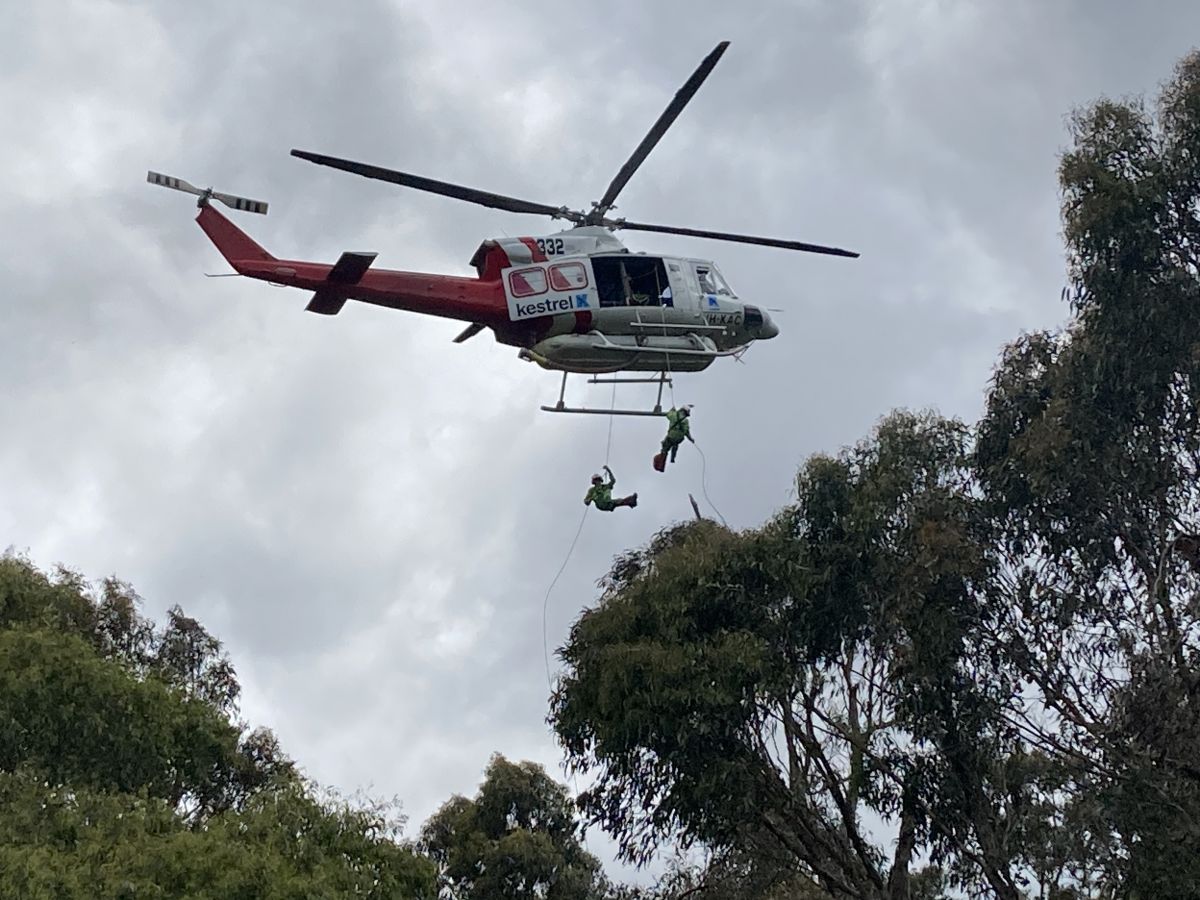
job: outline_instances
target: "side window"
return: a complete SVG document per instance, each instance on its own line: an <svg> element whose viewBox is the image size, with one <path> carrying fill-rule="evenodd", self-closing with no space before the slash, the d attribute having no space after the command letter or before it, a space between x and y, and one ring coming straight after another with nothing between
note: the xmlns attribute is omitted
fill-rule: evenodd
<svg viewBox="0 0 1200 900"><path fill-rule="evenodd" d="M550 286L556 291L569 291L585 289L588 285L586 270L582 264L578 262L554 264L549 269Z"/></svg>
<svg viewBox="0 0 1200 900"><path fill-rule="evenodd" d="M695 271L702 294L718 294L732 298L736 297L718 270L713 265L695 265Z"/></svg>
<svg viewBox="0 0 1200 900"><path fill-rule="evenodd" d="M545 271L538 267L519 270L509 274L509 285L512 296L519 298L531 296L546 292L547 288Z"/></svg>

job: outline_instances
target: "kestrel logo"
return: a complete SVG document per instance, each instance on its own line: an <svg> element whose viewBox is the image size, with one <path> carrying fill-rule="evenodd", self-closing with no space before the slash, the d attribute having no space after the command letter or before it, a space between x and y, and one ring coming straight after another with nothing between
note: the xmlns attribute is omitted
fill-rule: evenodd
<svg viewBox="0 0 1200 900"><path fill-rule="evenodd" d="M715 309L719 309L719 304L715 295L708 294L707 297L707 302L709 307Z"/></svg>
<svg viewBox="0 0 1200 900"><path fill-rule="evenodd" d="M511 319L516 320L538 316L568 313L577 308L590 308L586 293L572 296L549 298L529 303L513 302Z"/></svg>

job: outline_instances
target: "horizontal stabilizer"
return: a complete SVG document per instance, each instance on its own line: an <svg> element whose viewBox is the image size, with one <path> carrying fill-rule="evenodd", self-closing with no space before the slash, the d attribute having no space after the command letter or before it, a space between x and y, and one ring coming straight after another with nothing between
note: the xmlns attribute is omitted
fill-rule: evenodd
<svg viewBox="0 0 1200 900"><path fill-rule="evenodd" d="M335 315L340 312L345 303L347 298L337 290L329 288L324 288L315 292L305 310L324 315Z"/></svg>
<svg viewBox="0 0 1200 900"><path fill-rule="evenodd" d="M201 197L201 206L210 198L215 199L233 209L266 215L268 208L268 203L215 191L210 188L200 189L182 179L151 171L147 172L147 181L152 184L169 188Z"/></svg>
<svg viewBox="0 0 1200 900"><path fill-rule="evenodd" d="M481 323L472 323L465 328L460 334L453 339L453 343L461 343L473 337L481 332L486 326Z"/></svg>
<svg viewBox="0 0 1200 900"><path fill-rule="evenodd" d="M340 288L358 283L376 257L377 253L343 252L326 277L326 283L331 286L316 290L305 310L325 315L335 315L340 312L347 298Z"/></svg>
<svg viewBox="0 0 1200 900"><path fill-rule="evenodd" d="M354 284L359 281L377 256L375 253L344 252L335 264L327 277L327 281L338 284Z"/></svg>

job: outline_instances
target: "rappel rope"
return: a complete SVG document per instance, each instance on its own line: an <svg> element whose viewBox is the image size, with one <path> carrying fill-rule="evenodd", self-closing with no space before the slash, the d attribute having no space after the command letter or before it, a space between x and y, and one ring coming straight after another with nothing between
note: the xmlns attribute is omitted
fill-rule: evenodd
<svg viewBox="0 0 1200 900"><path fill-rule="evenodd" d="M706 500L720 519L723 525L728 529L728 524L719 510L715 505L709 496L706 485L706 458L698 444L693 444L700 455L702 460L702 491Z"/></svg>
<svg viewBox="0 0 1200 900"><path fill-rule="evenodd" d="M707 491L706 476L707 461L705 456L697 443L693 439L693 445L700 454L702 462L702 493L708 503L726 528L729 526L720 511L713 502ZM672 372L670 366L670 351L664 351L664 357L666 361L665 375L670 393L672 409L677 408L674 391ZM663 320L665 325L665 307L661 307ZM612 418L610 414L610 431Z"/></svg>
<svg viewBox="0 0 1200 900"><path fill-rule="evenodd" d="M543 603L543 614L542 618L544 659L548 688L553 691L553 679L550 666L548 631L548 608L549 600L555 586L568 565L583 529L590 507L585 506L579 525L569 547L565 558L546 592ZM701 475L703 495L724 526L728 527L726 520L709 495L707 489L707 460L699 445L692 441L702 459L702 471ZM604 465L609 466L613 433L616 387L616 380L613 381ZM664 374L670 394L672 408L676 408L676 403L669 349L663 352L666 364ZM659 307L665 326L665 307ZM661 286L657 285L661 296Z"/></svg>
<svg viewBox="0 0 1200 900"><path fill-rule="evenodd" d="M577 530L569 548L566 557L546 592L543 605L543 647L548 688L553 690L553 686L548 649L548 627L547 623L548 609L548 602L554 587L568 564L580 535L590 507L585 507Z"/></svg>
<svg viewBox="0 0 1200 900"><path fill-rule="evenodd" d="M669 349L664 349L664 358L666 362L666 367L664 375L667 380L671 398L671 407L675 409L675 399ZM661 318L664 329L663 336L665 340L668 336L666 327L666 307L661 305L662 289L658 281L657 269L655 273L656 285L660 299L660 306L659 306Z"/></svg>
<svg viewBox="0 0 1200 900"><path fill-rule="evenodd" d="M608 432L605 457L605 465L609 465L613 430L615 404L616 382L615 377L612 386L612 395L610 403L610 413L608 427Z"/></svg>
<svg viewBox="0 0 1200 900"><path fill-rule="evenodd" d="M548 688L553 691L553 684L548 651L548 603L554 588L570 561L591 507L585 507L577 529L563 562L547 590L543 605L543 650ZM609 465L613 430L616 384L614 380L612 392L605 457L605 466Z"/></svg>

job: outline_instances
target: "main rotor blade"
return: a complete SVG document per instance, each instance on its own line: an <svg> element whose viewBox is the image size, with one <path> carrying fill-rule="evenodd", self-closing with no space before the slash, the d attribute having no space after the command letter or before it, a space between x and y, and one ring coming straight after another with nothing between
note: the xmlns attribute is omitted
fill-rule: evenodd
<svg viewBox="0 0 1200 900"><path fill-rule="evenodd" d="M293 149L291 155L320 165L324 165L367 177L511 212L545 215L555 218L565 218L575 222L582 221L582 214L562 207L555 207L423 177L359 162Z"/></svg>
<svg viewBox="0 0 1200 900"><path fill-rule="evenodd" d="M698 90L729 45L729 41L722 41L705 58L681 88L624 165L619 171L598 203L594 216L602 216L611 208L617 196Z"/></svg>
<svg viewBox="0 0 1200 900"><path fill-rule="evenodd" d="M612 227L631 230L691 236L726 241L758 245L853 258L859 257L860 253L839 248L802 242L686 228L636 223L622 220L617 220L611 223Z"/></svg>

